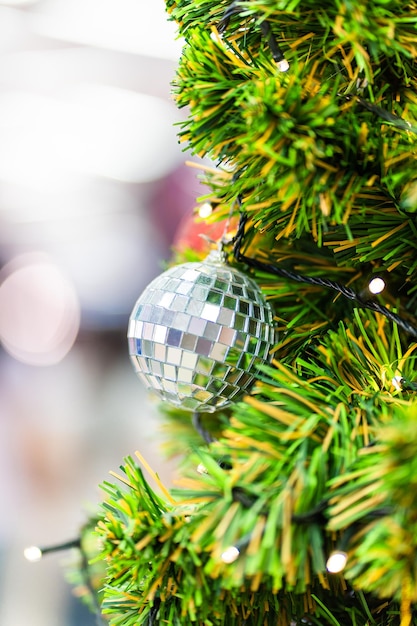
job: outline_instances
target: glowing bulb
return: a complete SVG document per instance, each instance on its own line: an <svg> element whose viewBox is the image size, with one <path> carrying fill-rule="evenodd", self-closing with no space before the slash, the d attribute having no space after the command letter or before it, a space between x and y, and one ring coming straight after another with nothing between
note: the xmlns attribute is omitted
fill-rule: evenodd
<svg viewBox="0 0 417 626"><path fill-rule="evenodd" d="M374 277L369 283L368 287L369 291L373 294L378 294L382 292L385 288L385 283L383 279L379 277Z"/></svg>
<svg viewBox="0 0 417 626"><path fill-rule="evenodd" d="M402 389L402 380L403 380L402 376L398 376L398 375L393 377L391 382L394 387L397 391L401 391Z"/></svg>
<svg viewBox="0 0 417 626"><path fill-rule="evenodd" d="M239 558L240 553L239 549L235 546L230 546L222 553L221 558L223 562L228 564L232 563L237 560L238 556Z"/></svg>
<svg viewBox="0 0 417 626"><path fill-rule="evenodd" d="M24 551L24 555L27 560L31 562L37 562L41 560L42 558L42 551L39 547L35 546L29 546L31 547L27 547Z"/></svg>
<svg viewBox="0 0 417 626"><path fill-rule="evenodd" d="M278 68L281 72L285 72L288 71L289 67L290 67L288 62L285 58L283 59L277 63Z"/></svg>
<svg viewBox="0 0 417 626"><path fill-rule="evenodd" d="M198 213L200 218L206 218L210 216L213 210L213 209L210 203L203 203L199 208Z"/></svg>
<svg viewBox="0 0 417 626"><path fill-rule="evenodd" d="M342 551L334 551L329 557L327 561L326 566L327 570L331 573L338 573L342 572L346 565L347 561L347 554Z"/></svg>
<svg viewBox="0 0 417 626"><path fill-rule="evenodd" d="M197 468L197 472L202 475L204 474L208 474L207 468L201 463L200 463Z"/></svg>

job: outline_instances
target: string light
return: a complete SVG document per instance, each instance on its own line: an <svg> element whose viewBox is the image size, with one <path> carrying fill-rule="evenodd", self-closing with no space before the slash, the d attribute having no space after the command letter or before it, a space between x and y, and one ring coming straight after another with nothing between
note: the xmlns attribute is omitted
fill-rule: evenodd
<svg viewBox="0 0 417 626"><path fill-rule="evenodd" d="M30 546L24 549L23 554L26 559L31 562L36 562L40 561L45 554L50 553L67 550L67 549L76 548L81 549L81 538L76 538L76 539L56 545L41 548L37 546Z"/></svg>
<svg viewBox="0 0 417 626"><path fill-rule="evenodd" d="M271 29L270 24L266 19L260 23L261 31L267 42L274 60L280 72L287 72L290 66L288 61L285 59L283 54ZM232 15L240 13L241 9L233 0L232 2L225 10L223 17L218 26L218 33L222 34L228 26ZM217 37L215 41L218 41Z"/></svg>
<svg viewBox="0 0 417 626"><path fill-rule="evenodd" d="M329 557L326 564L326 569L331 573L339 573L343 571L346 566L347 562L347 556L346 552L340 551L333 551Z"/></svg>
<svg viewBox="0 0 417 626"><path fill-rule="evenodd" d="M80 572L83 579L84 584L88 591L92 602L94 611L96 618L96 622L97 626L105 626L106 622L101 618L101 607L99 602L94 584L89 572L89 558L82 545L81 537L56 545L44 547L30 546L24 549L23 553L25 558L30 562L39 562L45 554L59 552L77 547L81 556Z"/></svg>
<svg viewBox="0 0 417 626"><path fill-rule="evenodd" d="M204 219L205 218L209 217L213 211L213 208L211 204L207 202L203 204L199 207L198 212L199 217Z"/></svg>
<svg viewBox="0 0 417 626"><path fill-rule="evenodd" d="M207 474L208 474L208 471L206 467L201 463L197 466L197 471L200 475Z"/></svg>
<svg viewBox="0 0 417 626"><path fill-rule="evenodd" d="M402 383L403 379L402 376L397 375L392 378L391 382L394 387L397 391L401 391L402 389Z"/></svg>
<svg viewBox="0 0 417 626"><path fill-rule="evenodd" d="M278 69L282 72L287 72L290 66L287 60L284 58L277 63Z"/></svg>
<svg viewBox="0 0 417 626"><path fill-rule="evenodd" d="M378 312L397 325L411 335L417 338L417 329L409 322L376 301L368 298L364 299L361 294L357 293L345 285L340 284L326 278L302 275L290 270L285 269L244 255L241 251L242 242L245 234L245 226L248 216L242 209L242 199L239 195L237 200L240 210L240 219L237 232L233 240L234 246L233 252L236 260L244 263L251 268L259 270L295 281L327 288L332 289L358 304L362 308Z"/></svg>
<svg viewBox="0 0 417 626"><path fill-rule="evenodd" d="M239 549L235 546L230 546L221 554L221 558L224 563L229 564L230 564L237 560L240 554L240 553Z"/></svg>
<svg viewBox="0 0 417 626"><path fill-rule="evenodd" d="M285 58L283 53L271 29L270 23L267 21L265 21L260 24L261 31L266 39L272 55L277 65L278 69L282 72L288 71L289 67L289 63Z"/></svg>
<svg viewBox="0 0 417 626"><path fill-rule="evenodd" d="M35 546L31 546L24 549L24 557L30 562L37 562L41 560L43 555L42 551L39 547Z"/></svg>
<svg viewBox="0 0 417 626"><path fill-rule="evenodd" d="M382 292L385 288L385 282L382 278L378 277L374 277L369 283L368 287L369 291L373 294L378 294Z"/></svg>

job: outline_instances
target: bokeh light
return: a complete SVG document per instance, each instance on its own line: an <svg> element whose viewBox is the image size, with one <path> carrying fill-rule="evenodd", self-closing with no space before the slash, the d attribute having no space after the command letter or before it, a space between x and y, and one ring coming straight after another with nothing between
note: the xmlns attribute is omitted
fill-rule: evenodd
<svg viewBox="0 0 417 626"><path fill-rule="evenodd" d="M369 290L372 294L378 294L382 292L385 288L385 281L381 278L379 277L375 277L370 281L368 286Z"/></svg>
<svg viewBox="0 0 417 626"><path fill-rule="evenodd" d="M33 253L21 256L8 263L3 270L4 279L0 286L0 339L7 352L16 359L26 364L42 366L55 364L61 361L72 347L77 336L80 323L80 308L76 293L71 283L59 268L46 255Z"/></svg>
<svg viewBox="0 0 417 626"><path fill-rule="evenodd" d="M24 549L24 556L28 561L33 562L37 562L41 560L42 558L42 552L40 548L36 546L31 546Z"/></svg>
<svg viewBox="0 0 417 626"><path fill-rule="evenodd" d="M240 553L239 549L235 546L230 546L221 554L221 558L224 563L230 564L237 560L240 554Z"/></svg>
<svg viewBox="0 0 417 626"><path fill-rule="evenodd" d="M347 561L347 554L343 551L334 551L329 557L327 561L326 566L327 570L331 573L339 573L343 571L346 565Z"/></svg>

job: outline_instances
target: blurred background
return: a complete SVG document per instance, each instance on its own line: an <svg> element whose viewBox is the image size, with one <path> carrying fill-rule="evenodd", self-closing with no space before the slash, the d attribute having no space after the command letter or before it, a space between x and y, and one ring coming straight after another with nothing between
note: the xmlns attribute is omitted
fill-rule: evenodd
<svg viewBox="0 0 417 626"><path fill-rule="evenodd" d="M48 556L38 563L30 563L23 558L23 547L34 544L46 546L74 538L103 495L97 486L137 448L169 486L175 473L175 465L166 462L160 450L160 418L135 376L128 359L125 337L128 317L138 295L169 258L181 225L189 220L201 190L196 170L185 165L186 156L178 142L174 125L185 115L173 105L170 88L181 47L173 24L167 20L163 0L0 0L0 495L0 626L88 626L96 621L72 595L61 568L62 554Z"/></svg>

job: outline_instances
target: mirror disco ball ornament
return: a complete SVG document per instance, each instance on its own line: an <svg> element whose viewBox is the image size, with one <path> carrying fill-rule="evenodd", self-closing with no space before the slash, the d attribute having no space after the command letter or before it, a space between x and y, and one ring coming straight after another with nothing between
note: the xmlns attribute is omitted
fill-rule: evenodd
<svg viewBox="0 0 417 626"><path fill-rule="evenodd" d="M254 381L258 365L270 361L270 351L275 339L272 310L255 282L240 271L223 263L218 253L211 253L204 261L179 265L171 268L152 281L136 302L129 321L128 338L130 357L139 378L162 399L177 407L197 412L211 412L237 401Z"/></svg>

